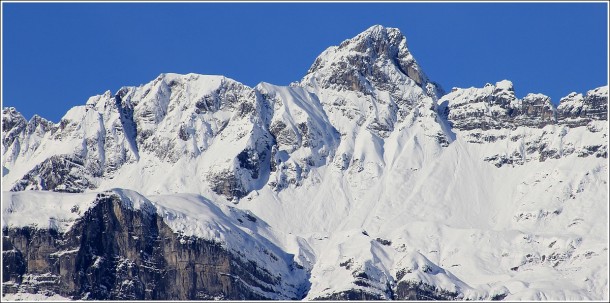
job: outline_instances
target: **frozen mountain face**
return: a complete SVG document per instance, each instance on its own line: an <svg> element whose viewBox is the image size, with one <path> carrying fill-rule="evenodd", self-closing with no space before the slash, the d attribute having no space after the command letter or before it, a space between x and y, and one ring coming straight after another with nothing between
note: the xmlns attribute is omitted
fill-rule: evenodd
<svg viewBox="0 0 610 303"><path fill-rule="evenodd" d="M439 86L428 79L407 48L406 39L398 29L373 26L357 36L327 49L317 58L305 77L301 80L300 85L315 93L320 99L333 124L343 135L354 136L353 130L360 131L354 124L361 126L376 137L384 139L389 137L392 132L403 124L409 124L409 119L420 116L435 115L436 100L444 93ZM435 129L442 138L443 132ZM431 126L439 123L428 123Z"/></svg>
<svg viewBox="0 0 610 303"><path fill-rule="evenodd" d="M15 140L25 129L27 125L27 121L16 109L11 107L3 109L2 115L3 145L3 149L7 149L7 148L12 146ZM17 149L16 153L19 153L19 149ZM12 151L11 154L15 153L15 151Z"/></svg>
<svg viewBox="0 0 610 303"><path fill-rule="evenodd" d="M376 26L320 54L303 80L284 87L261 82L254 89L222 76L163 74L148 84L90 98L85 105L71 109L57 125L35 116L29 123L13 108L3 110L3 189L10 204L3 203L5 243L13 243L2 252L18 265L30 259L19 255L38 254L41 259L92 245L88 242L69 242L69 234L103 230L95 242L110 241L96 250L83 265L109 250L140 267L138 275L94 274L100 279L77 283L80 290L109 278L105 293L98 289L95 297L118 298L119 283L138 286L128 292L132 298L160 298L140 289L171 290L172 295L164 298L236 298L240 290L249 298L362 299L458 299L561 300L608 299L608 236L602 232L608 230L607 86L563 98L556 109L546 95L530 94L520 100L507 80L479 88L455 89L447 95L427 77L407 48L405 37L396 29ZM102 212L102 218L116 216L98 206L97 192L121 206L120 201L143 201L156 223L147 225L146 233L163 230L172 245L146 246L150 256L133 257L137 242L106 240L104 233L116 234L120 240L129 220L117 220L111 227L89 225L85 211ZM49 282L62 274L35 262L56 277L24 272L20 266L8 268L3 287L11 292L50 292L74 298L85 298L86 291L57 292ZM173 259L193 265L175 267L176 279L167 285L152 286L146 262L168 262ZM28 232L55 235L42 241L56 246L37 246L30 251L19 244ZM40 222L19 221L35 208L28 200L54 207L41 209ZM183 234L199 244L183 249L173 248ZM199 275L209 263L220 264L211 272L221 278ZM191 259L198 254L211 256L204 266ZM117 273L121 262L111 261L103 267ZM278 258L267 267L265 249ZM134 217L142 217L142 208L128 206ZM242 269L226 269L226 261ZM87 270L76 265L70 272ZM248 268L247 259L258 265ZM210 240L222 247L211 248Z"/></svg>
<svg viewBox="0 0 610 303"><path fill-rule="evenodd" d="M36 189L77 192L93 189L125 186L126 180L143 179L134 189L157 193L191 191L209 195L220 195L236 201L251 192L268 185L279 191L289 186L299 187L312 169L331 163L339 169L358 172L365 170L372 177L384 166L382 149L389 137L399 135L401 129L410 128L418 140L435 141L436 151L450 142L452 134L436 112L436 101L442 90L425 76L406 47L406 40L399 30L374 26L356 37L326 51L318 59L300 85L281 87L263 83L252 89L233 80L217 76L163 74L153 81L140 87L123 87L115 95L109 92L89 99L85 105L71 109L52 130L32 136L16 127L12 131L21 135L14 147L5 147L5 153L18 148L23 140L36 142L29 150L3 160L3 166L10 172L5 179L13 190ZM344 64L352 72L360 75L365 86L346 91L346 86L329 84L344 71ZM70 177L48 171L52 167L74 172ZM46 182L48 178L65 181L66 187L56 181ZM184 175L194 176L185 182Z"/></svg>
<svg viewBox="0 0 610 303"><path fill-rule="evenodd" d="M607 114L608 86L589 91L585 97L580 94L573 93L561 100L559 105L556 109L547 96L540 94L529 94L522 99L516 98L511 81L503 80L494 85L488 84L483 88L454 89L439 100L441 110L454 128L460 130L459 135L464 137L469 143L488 145L488 154L484 158L498 167L505 165L521 165L529 161L544 161L550 158L555 159L575 154L579 157L596 157L607 158Z"/></svg>
<svg viewBox="0 0 610 303"><path fill-rule="evenodd" d="M99 187L103 182L126 174L120 170L127 166L136 167L131 172L131 177L149 174L147 170L155 165L158 174L165 174L166 170L160 168L161 164L170 166L180 162L197 163L196 183L203 183L214 192L229 197L241 197L253 189L253 183L268 173L272 138L266 127L267 113L260 96L256 91L226 77L215 76L163 74L150 83L139 87L123 87L114 95L109 92L89 99L86 105L73 108L55 125L40 122L36 117L25 126L23 118L11 108L9 115L3 116L5 134L3 166L17 178L12 190L35 189L76 192ZM45 175L55 179L70 179L71 186L58 187L58 183L69 182L49 182ZM70 173L57 175L52 170L59 170Z"/></svg>
<svg viewBox="0 0 610 303"><path fill-rule="evenodd" d="M261 94L263 99L271 110L272 114L268 123L268 129L273 139L273 145L271 149L271 157L269 165L270 174L267 185L275 191L280 191L288 186L299 187L308 176L312 169L326 165L332 160L340 141L339 134L329 120L317 96L298 86L290 87L281 87L262 82L254 88Z"/></svg>
<svg viewBox="0 0 610 303"><path fill-rule="evenodd" d="M357 36L327 49L317 58L305 77L296 85L304 88L316 96L331 124L338 133L339 143L334 149L332 164L328 167L344 177L354 191L354 198L358 199L367 189L360 186L369 182L375 182L382 174L384 170L388 170L401 153L403 145L412 152L410 162L416 162L422 158L437 154L452 141L454 136L447 124L437 113L437 100L442 94L442 89L428 79L407 48L406 39L398 29L373 26ZM312 182L320 182L321 178L315 178Z"/></svg>
<svg viewBox="0 0 610 303"><path fill-rule="evenodd" d="M54 130L54 124L37 115L33 116L29 122L14 108L3 108L2 117L3 158L6 161L14 161L16 158L28 156L39 147L40 139L47 133Z"/></svg>

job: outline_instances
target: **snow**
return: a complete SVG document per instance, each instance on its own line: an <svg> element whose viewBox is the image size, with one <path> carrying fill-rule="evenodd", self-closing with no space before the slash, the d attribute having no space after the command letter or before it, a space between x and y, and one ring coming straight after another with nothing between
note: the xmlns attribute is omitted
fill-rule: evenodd
<svg viewBox="0 0 610 303"><path fill-rule="evenodd" d="M42 191L12 192L3 191L2 196L2 227L20 227L31 226L43 229L53 229L61 232L65 232L71 228L75 221L79 218L94 204L96 193L77 194L46 192Z"/></svg>
<svg viewBox="0 0 610 303"><path fill-rule="evenodd" d="M402 281L422 281L446 290L459 292L462 299L487 299L504 294L508 300L608 300L608 160L594 155L583 157L588 147L600 145L607 150L608 121L592 121L580 128L551 123L539 128L515 125L511 128L462 130L451 128L435 108L451 107L449 119L471 113L483 114L486 119L503 113L503 107L482 100L493 94L506 98L513 109L523 102L514 96L512 81L504 80L478 88L455 89L438 100L436 86L429 92L427 79L417 64L412 66L424 80L421 86L381 56L365 68L378 68L392 84L391 89L376 87L372 78L360 77L363 90L342 90L329 81L340 69L333 65L364 54L355 47L361 42L386 36L400 38L406 64L415 61L406 48L406 40L391 29L377 26L322 53L303 80L287 87L263 83L251 88L222 76L163 74L147 85L123 88L122 106L133 109L135 128L124 127L126 114L120 113L111 93L90 98L86 106L72 108L62 120L68 121L64 138L57 138L48 133L33 139L41 144L33 151L21 151L17 157L3 163L3 226L27 226L50 227L65 231L94 203L96 193L108 191L119 196L125 207L157 213L170 228L185 237L194 236L218 242L233 252L240 252L296 284L307 277L290 275L287 265L294 260L311 274L308 299L358 287L354 271L363 271L376 282L365 290L387 297L384 286ZM7 192L13 183L39 162L54 154L81 152L90 162L100 159L117 167L98 179L98 189L82 194L64 194L44 192ZM217 194L209 186L212 174L224 171L235 172L250 193L239 200ZM277 140L275 157L261 164L258 178L249 177L234 158L246 149L261 151ZM582 108L585 96L574 92L562 100L557 108ZM280 122L285 123L284 141L271 137L270 128ZM527 152L527 147L535 145L558 151L558 158L543 157L539 147ZM514 163L497 167L485 158L508 156ZM586 92L608 98L607 86ZM240 115L239 104L252 104L254 111ZM540 94L530 94L523 100L551 100ZM268 161L277 161L277 170L272 172ZM411 271L397 280L397 273L407 269ZM97 149L84 145L89 138ZM265 251L280 257L275 262ZM494 143L480 138L494 136ZM350 261L351 270L340 264ZM182 129L187 139L177 137ZM377 124L386 128L375 132Z"/></svg>
<svg viewBox="0 0 610 303"><path fill-rule="evenodd" d="M55 294L49 296L42 294L20 293L11 294L5 293L2 297L3 301L40 301L73 301L68 298Z"/></svg>
<svg viewBox="0 0 610 303"><path fill-rule="evenodd" d="M495 86L498 89L510 91L514 90L513 89L513 84L511 81L507 80L502 80L498 82L497 82Z"/></svg>

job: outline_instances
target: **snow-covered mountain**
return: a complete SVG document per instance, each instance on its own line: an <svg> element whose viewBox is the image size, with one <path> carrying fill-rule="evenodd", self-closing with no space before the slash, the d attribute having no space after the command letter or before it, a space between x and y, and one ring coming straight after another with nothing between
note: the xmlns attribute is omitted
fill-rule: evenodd
<svg viewBox="0 0 610 303"><path fill-rule="evenodd" d="M222 76L162 74L150 83L92 97L82 106L71 108L58 124L35 115L29 122L14 107L2 110L3 216L3 261L25 266L3 267L3 292L40 293L77 298L205 299L210 298L335 299L497 299L608 300L608 86L565 96L555 108L549 97L534 93L517 99L511 81L504 80L478 88L454 88L448 94L426 76L407 47L406 39L398 29L376 26L321 53L302 80L285 87L262 83L252 88ZM138 242L133 220L141 222L162 244L148 247L149 253L136 256L142 241ZM140 274L116 274L127 262ZM175 264L198 264L197 254L207 262L204 267L181 267ZM33 238L55 245L25 245ZM89 223L116 217L111 225ZM120 241L105 238L102 232L119 235ZM102 289L91 286L110 279ZM115 256L120 261L98 264ZM66 288L47 286L58 284L71 285Z"/></svg>

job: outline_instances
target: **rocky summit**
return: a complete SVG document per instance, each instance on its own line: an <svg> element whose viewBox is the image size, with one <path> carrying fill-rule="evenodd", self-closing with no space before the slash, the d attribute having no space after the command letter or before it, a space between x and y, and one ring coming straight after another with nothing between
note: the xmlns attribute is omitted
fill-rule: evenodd
<svg viewBox="0 0 610 303"><path fill-rule="evenodd" d="M426 75L407 46L407 39L398 29L375 26L322 52L302 79L284 87L262 82L253 88L223 76L162 74L147 84L98 95L73 108L56 124L36 115L28 121L13 107L2 111L2 299L143 300L273 299L278 300L608 300L608 86L570 94L555 104L545 95L532 93L518 99L511 81L499 79L478 88L454 88L446 92Z"/></svg>

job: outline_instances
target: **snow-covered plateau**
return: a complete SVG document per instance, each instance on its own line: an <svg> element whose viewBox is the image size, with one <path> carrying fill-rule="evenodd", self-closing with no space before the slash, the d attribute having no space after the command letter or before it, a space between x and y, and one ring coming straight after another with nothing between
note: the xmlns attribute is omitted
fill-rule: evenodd
<svg viewBox="0 0 610 303"><path fill-rule="evenodd" d="M532 94L517 99L511 81L503 80L476 88L455 88L447 93L423 73L398 29L376 26L321 53L302 80L283 87L263 82L252 88L224 76L163 74L149 83L91 97L84 105L71 108L57 124L36 115L28 121L14 108L2 109L2 160L3 300L120 299L186 300L191 299L258 299L539 300L609 300L608 233L608 85L565 96L556 107L546 95Z"/></svg>

